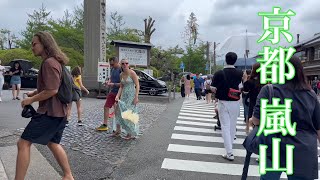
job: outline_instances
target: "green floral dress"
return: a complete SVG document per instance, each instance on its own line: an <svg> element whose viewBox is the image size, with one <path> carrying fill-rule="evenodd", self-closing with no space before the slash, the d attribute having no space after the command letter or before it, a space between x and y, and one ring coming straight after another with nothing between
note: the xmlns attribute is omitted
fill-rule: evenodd
<svg viewBox="0 0 320 180"><path fill-rule="evenodd" d="M135 96L135 92L136 90L135 85L131 77L129 75L126 80L122 79L121 78L121 83L123 86L122 93L120 99L120 100L117 105L115 112L115 116L113 126L113 130L116 131L116 126L118 123L121 127L122 131L125 131L126 134L130 134L132 136L137 136L139 133L139 127L138 123L133 123L133 122L123 118L123 114L121 113L132 110L132 112L137 113L138 113L138 109L137 109L136 105L132 104Z"/></svg>

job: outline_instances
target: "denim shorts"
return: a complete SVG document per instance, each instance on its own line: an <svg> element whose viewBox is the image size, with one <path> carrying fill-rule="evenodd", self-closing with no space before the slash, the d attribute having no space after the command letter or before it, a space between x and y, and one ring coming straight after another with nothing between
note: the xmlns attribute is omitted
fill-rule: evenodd
<svg viewBox="0 0 320 180"><path fill-rule="evenodd" d="M19 76L12 76L10 81L10 85L22 84L21 83L21 77Z"/></svg>
<svg viewBox="0 0 320 180"><path fill-rule="evenodd" d="M22 135L21 136L22 139L38 144L46 145L50 142L52 142L58 144L60 143L65 126L67 121L66 122L66 117L54 117L48 116L45 114L38 114L33 117L25 129Z"/></svg>

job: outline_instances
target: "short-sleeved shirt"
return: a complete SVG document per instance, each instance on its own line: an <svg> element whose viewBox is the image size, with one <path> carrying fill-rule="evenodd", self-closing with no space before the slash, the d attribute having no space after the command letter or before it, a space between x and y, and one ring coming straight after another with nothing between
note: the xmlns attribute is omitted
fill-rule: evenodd
<svg viewBox="0 0 320 180"><path fill-rule="evenodd" d="M21 76L21 74L23 70L21 68L17 69L14 67L10 69L10 72L14 73L13 74L13 76ZM19 71L15 73L14 74L15 71Z"/></svg>
<svg viewBox="0 0 320 180"><path fill-rule="evenodd" d="M38 75L37 85L37 89L38 93L40 93L45 90L58 90L60 86L61 82L62 72L62 67L61 65L56 59L52 58L48 58L42 62ZM57 117L65 117L67 114L67 105L60 102L60 101L57 96L57 95L54 96L46 100L42 101L39 102L39 106L37 112L41 114L46 114L46 112L48 116Z"/></svg>
<svg viewBox="0 0 320 180"><path fill-rule="evenodd" d="M202 88L202 86L204 83L204 79L200 78L199 79L195 78L194 81L194 88Z"/></svg>
<svg viewBox="0 0 320 180"><path fill-rule="evenodd" d="M79 82L80 81L82 81L81 75L78 75L78 76L74 78L74 84L79 88L81 88Z"/></svg>
<svg viewBox="0 0 320 180"><path fill-rule="evenodd" d="M111 83L120 83L120 80L121 68L112 68L111 71ZM113 86L111 90L112 93L117 93L119 89L119 86Z"/></svg>
<svg viewBox="0 0 320 180"><path fill-rule="evenodd" d="M296 136L281 136L281 143L294 145L294 162L293 160L294 175L307 178L305 179L316 179L318 178L317 135L317 130L320 130L320 108L319 103L316 96L314 92L309 91L305 90L292 90L288 89L287 85L273 85L273 97L280 98L280 104L284 104L284 98L292 99L291 111L291 123L297 122L296 129ZM269 90L267 86L264 86L259 93L253 116L260 120L260 99L263 98L269 99ZM285 167L285 159L286 155L285 146L282 146L280 155L282 164L281 167Z"/></svg>
<svg viewBox="0 0 320 180"><path fill-rule="evenodd" d="M214 74L214 78L211 85L212 86L216 88L217 88L216 94L216 98L220 100L231 101L238 101L228 97L229 88L233 88L234 89L239 90L239 84L241 83L242 77L242 71L234 68L224 68L224 69L219 71Z"/></svg>

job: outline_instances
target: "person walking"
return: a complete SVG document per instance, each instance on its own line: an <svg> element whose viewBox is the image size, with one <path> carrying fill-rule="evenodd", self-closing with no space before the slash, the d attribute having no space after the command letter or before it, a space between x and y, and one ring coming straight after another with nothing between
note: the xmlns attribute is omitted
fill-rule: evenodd
<svg viewBox="0 0 320 180"><path fill-rule="evenodd" d="M181 93L181 97L185 97L185 78L183 75L180 80L180 86L181 88L180 89Z"/></svg>
<svg viewBox="0 0 320 180"><path fill-rule="evenodd" d="M318 90L317 85L319 81L317 77L314 77L314 79L311 84L312 84L312 88L316 94L318 94Z"/></svg>
<svg viewBox="0 0 320 180"><path fill-rule="evenodd" d="M201 100L201 93L203 88L204 80L199 76L201 75L197 74L195 79L194 80L194 87L197 99L197 100Z"/></svg>
<svg viewBox="0 0 320 180"><path fill-rule="evenodd" d="M260 119L261 115L260 110L261 106L260 101L262 99L279 98L280 100L279 104L282 105L285 99L292 99L290 117L290 119L284 119L290 121L290 125L296 123L295 129L296 135L289 135L284 136L280 133L277 135L281 140L279 148L279 157L278 161L280 167L286 167L287 160L286 157L287 152L286 145L294 145L293 157L289 157L293 159L293 175L287 175L288 179L296 180L298 179L309 180L318 179L318 157L317 140L320 141L320 107L319 102L315 93L307 82L305 75L304 69L299 58L296 56L292 56L289 62L293 65L295 74L294 78L290 80L286 80L285 84L272 84L273 92L269 93L269 87L267 86L262 87L257 99L252 118L249 120L251 125L260 126L266 126L260 123ZM260 180L279 180L282 172L275 172L267 171L266 175L261 175ZM272 167L272 158L270 153L267 153L267 167ZM271 147L271 143L267 146ZM270 93L272 97L269 96Z"/></svg>
<svg viewBox="0 0 320 180"><path fill-rule="evenodd" d="M248 118L249 114L249 110L250 98L249 91L248 89L244 90L244 86L245 82L247 82L250 78L251 70L245 70L243 76L242 82L243 86L241 89L242 97L242 102L244 109L244 122L246 123L246 127L245 130L248 135L249 132L249 116Z"/></svg>
<svg viewBox="0 0 320 180"><path fill-rule="evenodd" d="M11 68L9 72L9 73L11 77L10 84L12 87L12 93L13 97L12 100L20 100L19 93L20 93L21 83L21 76L23 73L22 67L21 67L20 63L16 61Z"/></svg>
<svg viewBox="0 0 320 180"><path fill-rule="evenodd" d="M125 130L127 134L124 138L125 140L135 139L139 132L138 122L133 122L126 119L122 116L123 113L129 110L133 112L137 113L137 104L139 101L138 94L139 96L139 91L140 87L138 77L136 73L133 70L129 69L129 63L127 59L123 59L122 61L121 59L121 67L123 71L121 74L121 83L120 88L116 97L115 96L115 101L118 102L117 105L115 112L115 120L116 128L113 134L113 136L119 136L121 133L121 128Z"/></svg>
<svg viewBox="0 0 320 180"><path fill-rule="evenodd" d="M191 84L191 91L189 92L193 93L194 91L194 81L195 77L191 77L190 86Z"/></svg>
<svg viewBox="0 0 320 180"><path fill-rule="evenodd" d="M71 72L72 78L73 76L74 83L80 90L84 91L87 96L89 93L89 91L84 86L82 82L81 72L81 68L78 66L76 66ZM78 118L78 126L83 126L82 118L83 108L82 110L81 98L77 101L76 102ZM67 126L70 119L72 107L72 103L71 102L68 106L68 111Z"/></svg>
<svg viewBox="0 0 320 180"><path fill-rule="evenodd" d="M118 92L120 85L120 79L121 69L118 58L116 57L112 57L109 61L111 69L111 78L104 84L107 86L112 89L111 90L110 92L107 96L106 101L104 108L104 119L103 124L99 126L96 130L101 131L106 131L109 129L108 125L109 113L110 109L115 103L115 98Z"/></svg>
<svg viewBox="0 0 320 180"><path fill-rule="evenodd" d="M1 59L0 62L0 102L2 102L2 91L4 83L4 78L3 74L5 73L5 67L1 65L2 61L1 63Z"/></svg>
<svg viewBox="0 0 320 180"><path fill-rule="evenodd" d="M234 97L229 95L230 90L236 91L239 90L239 85L241 82L242 76L242 72L233 67L237 60L237 55L233 52L228 52L225 57L226 65L223 70L216 72L214 76L214 80L212 83L212 90L216 92L216 97L218 100L218 113L221 126L222 134L224 141L224 146L226 150L226 154L222 155L222 157L228 160L232 161L234 160L233 149L233 143L235 138L237 118L240 113L240 103L238 102L240 98L240 92L238 97Z"/></svg>
<svg viewBox="0 0 320 180"><path fill-rule="evenodd" d="M211 101L212 92L211 89L212 79L209 75L207 78L207 79L204 84L205 89L206 99L207 104L209 104Z"/></svg>
<svg viewBox="0 0 320 180"><path fill-rule="evenodd" d="M32 39L32 51L35 56L41 56L42 61L38 76L37 89L34 91L26 93L28 97L21 101L21 106L24 107L35 102L39 102L39 106L37 110L37 114L32 117L30 122L29 122L17 143L18 151L16 165L16 169L15 180L24 180L25 178L30 161L30 148L33 143L47 145L63 171L63 180L74 180L66 153L59 143L60 143L66 122L67 110L67 105L62 103L58 98L57 95L62 79L62 66L68 63L69 59L60 49L56 42L50 33L46 32L37 32Z"/></svg>
<svg viewBox="0 0 320 180"><path fill-rule="evenodd" d="M185 95L189 98L191 91L191 79L189 74L188 74L185 79Z"/></svg>

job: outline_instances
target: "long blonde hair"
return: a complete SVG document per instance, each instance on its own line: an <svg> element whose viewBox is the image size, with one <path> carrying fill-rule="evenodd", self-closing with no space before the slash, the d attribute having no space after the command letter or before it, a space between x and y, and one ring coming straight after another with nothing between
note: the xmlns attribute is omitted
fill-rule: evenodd
<svg viewBox="0 0 320 180"><path fill-rule="evenodd" d="M41 31L33 35L38 37L41 44L43 45L45 53L46 53L47 57L48 58L53 57L62 64L64 65L68 64L69 60L69 59L61 50L57 44L55 40L52 35L48 32Z"/></svg>

